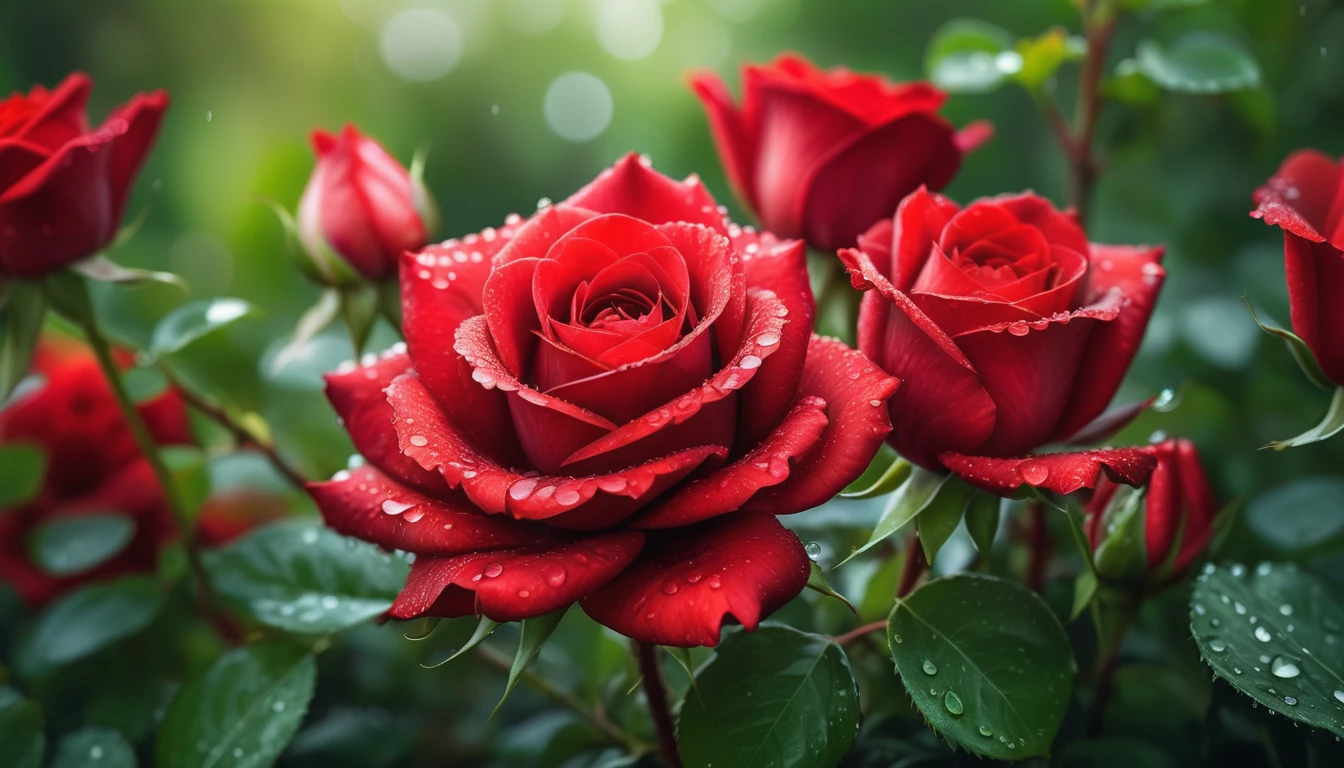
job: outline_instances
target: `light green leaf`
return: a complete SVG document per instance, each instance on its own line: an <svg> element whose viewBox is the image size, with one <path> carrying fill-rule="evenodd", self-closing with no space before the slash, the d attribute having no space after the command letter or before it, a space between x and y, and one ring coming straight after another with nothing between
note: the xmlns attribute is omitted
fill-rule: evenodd
<svg viewBox="0 0 1344 768"><path fill-rule="evenodd" d="M1140 41L1135 57L1139 70L1159 85L1169 90L1190 93L1220 93L1259 87L1261 78L1259 66L1240 42L1221 33L1205 30L1187 33L1168 46L1151 39Z"/></svg>
<svg viewBox="0 0 1344 768"><path fill-rule="evenodd" d="M160 455L172 478L186 512L194 518L210 494L211 488L206 456L201 449L191 446L178 445L160 447Z"/></svg>
<svg viewBox="0 0 1344 768"><path fill-rule="evenodd" d="M924 510L937 495L948 477L930 472L921 468L915 467L906 481L891 496L888 504L867 542L853 552L838 565L841 565L873 547L893 534Z"/></svg>
<svg viewBox="0 0 1344 768"><path fill-rule="evenodd" d="M134 768L137 763L133 748L118 731L108 728L86 728L65 736L59 744L51 768Z"/></svg>
<svg viewBox="0 0 1344 768"><path fill-rule="evenodd" d="M1261 320L1252 303L1247 297L1246 303L1254 321L1265 332L1283 339L1292 356L1308 380L1320 388L1328 391L1334 389L1335 385L1325 376L1313 352L1304 340L1291 331L1279 327L1268 325Z"/></svg>
<svg viewBox="0 0 1344 768"><path fill-rule="evenodd" d="M120 512L86 514L76 517L58 518L36 526L30 534L28 544L30 554L35 564L48 574L55 576L70 576L90 570L107 561L122 551L134 536L136 524L134 519Z"/></svg>
<svg viewBox="0 0 1344 768"><path fill-rule="evenodd" d="M153 579L143 576L130 576L115 581L99 583L80 588L66 594L39 614L31 630L20 642L19 656L23 659L24 666L37 671L70 663L86 657L124 638L142 631L153 621L163 607L164 597L160 587Z"/></svg>
<svg viewBox="0 0 1344 768"><path fill-rule="evenodd" d="M1337 588L1288 564L1263 563L1252 569L1239 565L1224 567L1207 566L1198 578L1191 599L1191 629L1205 661L1234 688L1275 713L1344 737L1344 642L1339 638L1344 629L1344 605L1339 598Z"/></svg>
<svg viewBox="0 0 1344 768"><path fill-rule="evenodd" d="M956 530L962 519L964 509L973 489L958 478L950 477L917 519L918 537L925 554L926 562L932 563L942 547Z"/></svg>
<svg viewBox="0 0 1344 768"><path fill-rule="evenodd" d="M21 505L33 499L41 487L45 473L46 457L40 447L23 443L10 443L0 446L0 510Z"/></svg>
<svg viewBox="0 0 1344 768"><path fill-rule="evenodd" d="M877 480L867 487L859 491L841 493L841 497L851 499L867 499L888 494L900 487L909 477L912 471L913 467L910 463L897 456Z"/></svg>
<svg viewBox="0 0 1344 768"><path fill-rule="evenodd" d="M500 624L482 615L472 636L456 651L439 662L427 665L421 665L425 668L435 668L456 659L474 648L491 635Z"/></svg>
<svg viewBox="0 0 1344 768"><path fill-rule="evenodd" d="M527 668L537 656L568 610L568 606L554 612L522 621L519 646L509 672L506 690L492 713L496 714L513 689L522 678Z"/></svg>
<svg viewBox="0 0 1344 768"><path fill-rule="evenodd" d="M848 599L833 588L828 582L820 566L812 561L807 587L819 593L836 599L842 602L853 612L857 615L857 609Z"/></svg>
<svg viewBox="0 0 1344 768"><path fill-rule="evenodd" d="M342 293L334 288L325 288L318 301L303 314L296 325L293 337L274 357L271 364L272 372L277 372L284 368L300 356L308 343L323 330L332 324L340 314L342 305Z"/></svg>
<svg viewBox="0 0 1344 768"><path fill-rule="evenodd" d="M1147 557L1145 537L1146 495L1143 491L1120 485L1099 522L1102 538L1095 551L1093 560L1097 576L1104 581L1123 583L1143 581L1147 568Z"/></svg>
<svg viewBox="0 0 1344 768"><path fill-rule="evenodd" d="M137 288L153 283L172 285L185 292L190 290L184 279L172 272L156 271L125 267L100 254L73 264L69 268L90 280L132 288Z"/></svg>
<svg viewBox="0 0 1344 768"><path fill-rule="evenodd" d="M1019 584L986 575L965 573L931 581L896 603L888 624L890 648L899 674L913 702L929 724L945 738L975 754L1002 760L1046 757L1069 704L1074 668L1069 640L1049 607L1034 593Z"/></svg>
<svg viewBox="0 0 1344 768"><path fill-rule="evenodd" d="M1036 37L1025 38L1017 42L1016 49L1021 58L1020 70L1015 74L1015 80L1030 90L1037 90L1055 75L1065 62L1081 60L1086 52L1086 42L1081 38L1070 36L1064 28L1056 27Z"/></svg>
<svg viewBox="0 0 1344 768"><path fill-rule="evenodd" d="M165 374L160 369L149 367L135 367L122 370L120 374L128 395L137 405L146 403L155 399L164 393L168 389L169 383Z"/></svg>
<svg viewBox="0 0 1344 768"><path fill-rule="evenodd" d="M284 521L258 528L226 548L204 553L205 564L212 586L221 597L261 624L296 634L311 635L339 632L382 615L394 602L407 577L409 569L404 560L378 550L374 545L348 538L312 521Z"/></svg>
<svg viewBox="0 0 1344 768"><path fill-rule="evenodd" d="M156 747L156 764L162 768L260 768L273 764L298 729L313 694L316 675L315 658L304 649L280 643L263 643L236 649L219 658L205 673L187 683L177 696L159 728Z"/></svg>
<svg viewBox="0 0 1344 768"><path fill-rule="evenodd" d="M360 283L341 290L341 309L349 332L356 357L363 354L363 348L378 317L379 297L377 286L367 283Z"/></svg>
<svg viewBox="0 0 1344 768"><path fill-rule="evenodd" d="M157 356L173 354L215 331L229 326L242 319L260 314L260 310L244 300L226 297L190 303L172 310L161 320L153 331L149 352Z"/></svg>
<svg viewBox="0 0 1344 768"><path fill-rule="evenodd" d="M994 91L1022 70L1022 55L1015 50L1013 36L1001 28L982 20L961 18L949 21L933 34L925 58L925 68L934 83L947 91L967 93Z"/></svg>
<svg viewBox="0 0 1344 768"><path fill-rule="evenodd" d="M42 284L15 280L0 286L0 402L5 401L22 380L28 375L45 316L46 306Z"/></svg>
<svg viewBox="0 0 1344 768"><path fill-rule="evenodd" d="M1344 387L1339 387L1334 391L1329 408L1322 420L1318 425L1295 437L1286 440L1272 442L1265 447L1279 451L1292 447L1296 447L1321 441L1330 438L1344 429Z"/></svg>
<svg viewBox="0 0 1344 768"><path fill-rule="evenodd" d="M798 768L836 765L848 751L859 729L859 694L844 650L826 638L768 622L753 633L740 630L729 634L696 676L699 696L688 696L682 704L677 736L685 768L707 768L712 765L739 768Z"/></svg>

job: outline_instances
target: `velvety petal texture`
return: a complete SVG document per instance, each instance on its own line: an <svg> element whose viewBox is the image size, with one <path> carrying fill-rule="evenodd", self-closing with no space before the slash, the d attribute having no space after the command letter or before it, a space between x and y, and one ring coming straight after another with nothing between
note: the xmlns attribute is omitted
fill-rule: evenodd
<svg viewBox="0 0 1344 768"><path fill-rule="evenodd" d="M691 76L691 87L702 103L731 185L754 210L764 227L784 237L800 237L822 252L853 246L861 233L892 210L901 199L922 185L939 190L956 174L964 154L987 139L992 132L985 122L960 135L938 113L946 95L924 83L894 84L877 75L857 74L839 67L825 72L797 55L786 53L767 65L749 65L742 70L742 99L739 106L718 76L707 71Z"/></svg>
<svg viewBox="0 0 1344 768"><path fill-rule="evenodd" d="M409 582L389 614L393 618L479 614L501 622L532 618L579 601L596 620L638 641L681 646L715 645L725 621L752 627L801 591L811 570L800 540L774 519L824 503L865 470L891 427L885 403L899 383L858 351L811 334L814 309L803 243L731 224L697 178L674 182L631 154L565 201L493 229L402 256L400 272L406 345L329 375L327 393L368 464L309 487L328 524L339 532L416 555Z"/></svg>

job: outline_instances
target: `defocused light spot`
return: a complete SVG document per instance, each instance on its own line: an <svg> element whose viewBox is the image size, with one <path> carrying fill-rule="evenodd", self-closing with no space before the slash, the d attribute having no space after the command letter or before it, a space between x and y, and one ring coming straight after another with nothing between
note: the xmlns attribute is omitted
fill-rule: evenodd
<svg viewBox="0 0 1344 768"><path fill-rule="evenodd" d="M728 26L718 19L708 14L692 16L684 16L671 22L668 29L668 46L678 66L682 68L699 67L717 69L729 61L732 50L732 40Z"/></svg>
<svg viewBox="0 0 1344 768"><path fill-rule="evenodd" d="M596 8L597 18L597 34L600 45L606 52L618 58L630 60L645 58L657 49L663 34L663 19L660 2L656 0L599 0Z"/></svg>
<svg viewBox="0 0 1344 768"><path fill-rule="evenodd" d="M710 0L709 5L725 19L731 22L740 23L751 20L759 11L764 4L764 0Z"/></svg>
<svg viewBox="0 0 1344 768"><path fill-rule="evenodd" d="M600 135L610 123L613 113L613 101L610 91L604 82L593 74L575 71L561 74L548 87L544 100L544 116L549 127L563 138L576 142L590 141Z"/></svg>
<svg viewBox="0 0 1344 768"><path fill-rule="evenodd" d="M381 52L384 63L397 74L406 79L416 81L431 81L444 77L459 61L462 51L463 40L457 24L450 16L439 10L424 8L412 8L400 12L391 18L383 28L381 36Z"/></svg>
<svg viewBox="0 0 1344 768"><path fill-rule="evenodd" d="M540 36L549 32L557 26L563 18L565 11L565 2L561 0L507 0L507 22L520 33L532 36Z"/></svg>

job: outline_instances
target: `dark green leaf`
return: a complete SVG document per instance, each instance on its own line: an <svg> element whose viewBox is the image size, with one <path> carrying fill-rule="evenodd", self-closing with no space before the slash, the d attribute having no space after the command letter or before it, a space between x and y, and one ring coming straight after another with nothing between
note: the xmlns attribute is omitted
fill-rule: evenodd
<svg viewBox="0 0 1344 768"><path fill-rule="evenodd" d="M1184 9L1206 4L1211 0L1122 0L1121 7L1130 10L1142 11L1146 10L1153 11L1163 11Z"/></svg>
<svg viewBox="0 0 1344 768"><path fill-rule="evenodd" d="M494 711L496 713L525 673L527 668L537 656L568 610L568 606L554 612L522 621L519 645L509 673L505 691Z"/></svg>
<svg viewBox="0 0 1344 768"><path fill-rule="evenodd" d="M240 299L226 297L190 303L172 310L155 326L150 345L150 353L159 356L173 354L215 331L228 326L244 318L259 314L259 310L249 303Z"/></svg>
<svg viewBox="0 0 1344 768"><path fill-rule="evenodd" d="M150 577L131 576L114 581L89 585L66 594L40 613L31 630L20 643L20 654L26 665L39 671L81 659L147 627L163 607L164 597L159 585Z"/></svg>
<svg viewBox="0 0 1344 768"><path fill-rule="evenodd" d="M166 446L159 449L162 459L173 478L174 485L188 514L194 517L209 496L211 488L206 456L200 449L190 446Z"/></svg>
<svg viewBox="0 0 1344 768"><path fill-rule="evenodd" d="M59 744L51 768L133 768L137 764L133 748L120 733L112 729L104 728L87 728L65 736Z"/></svg>
<svg viewBox="0 0 1344 768"><path fill-rule="evenodd" d="M1234 688L1270 710L1300 722L1344 736L1344 642L1339 638L1344 629L1344 604L1339 600L1337 588L1288 564L1261 564L1252 570L1238 564L1230 567L1207 566L1198 578L1191 599L1191 630L1207 664Z"/></svg>
<svg viewBox="0 0 1344 768"><path fill-rule="evenodd" d="M302 648L279 643L254 645L236 649L219 658L208 670L185 685L174 701L158 731L155 764L161 768L214 768L218 766L253 768L271 765L298 729L313 693L317 668L313 656Z"/></svg>
<svg viewBox="0 0 1344 768"><path fill-rule="evenodd" d="M0 688L0 764L9 768L41 768L46 745L41 711L37 703L23 700L12 688Z"/></svg>
<svg viewBox="0 0 1344 768"><path fill-rule="evenodd" d="M256 529L225 549L204 553L207 571L216 593L262 624L296 634L327 634L343 630L378 617L391 606L405 581L409 570L404 560L380 551L374 545L346 538L319 524L309 521L284 521Z"/></svg>
<svg viewBox="0 0 1344 768"><path fill-rule="evenodd" d="M1069 617L1071 621L1077 618L1092 602L1096 596L1099 585L1098 577L1095 571L1085 567L1074 580L1074 592Z"/></svg>
<svg viewBox="0 0 1344 768"><path fill-rule="evenodd" d="M1138 69L1159 85L1169 90L1192 93L1216 93L1255 88L1260 85L1260 70L1254 59L1238 41L1218 32L1201 30L1188 33L1168 46L1151 39L1140 42L1135 53Z"/></svg>
<svg viewBox="0 0 1344 768"><path fill-rule="evenodd" d="M841 564L845 563L879 543L897 531L926 508L937 495L948 477L930 472L921 468L915 467L906 481L891 496L888 504L867 542L852 552Z"/></svg>
<svg viewBox="0 0 1344 768"><path fill-rule="evenodd" d="M1265 332L1282 339L1296 362L1308 380L1320 388L1329 391L1336 387L1322 371L1314 353L1304 340L1291 331L1275 326L1268 325L1262 321L1248 297L1246 303L1254 321Z"/></svg>
<svg viewBox="0 0 1344 768"><path fill-rule="evenodd" d="M885 495L894 491L902 485L909 477L912 471L912 464L897 456L877 480L862 490L842 493L842 498L859 499L865 499Z"/></svg>
<svg viewBox="0 0 1344 768"><path fill-rule="evenodd" d="M1149 743L1135 739L1117 738L1104 738L1099 740L1076 742L1066 747L1056 764L1061 768L1177 768L1178 762L1163 750Z"/></svg>
<svg viewBox="0 0 1344 768"><path fill-rule="evenodd" d="M889 643L897 669L910 696L929 724L945 738L975 754L1008 760L1047 755L1069 703L1074 669L1069 641L1051 610L1036 594L1018 584L990 576L966 573L931 581L897 602L889 621Z"/></svg>
<svg viewBox="0 0 1344 768"><path fill-rule="evenodd" d="M977 550L983 556L989 556L1000 522L1001 498L984 492L973 492L967 500L964 514L967 530Z"/></svg>
<svg viewBox="0 0 1344 768"><path fill-rule="evenodd" d="M988 92L996 89L1022 69L1022 56L1013 49L1014 39L1010 33L990 23L975 19L953 19L942 26L932 37L925 59L925 66L931 80L940 87L953 92Z"/></svg>
<svg viewBox="0 0 1344 768"><path fill-rule="evenodd" d="M97 255L88 259L72 264L71 269L89 279L99 282L119 285L127 287L136 288L152 283L170 284L184 291L190 290L184 279L172 272L154 271L121 266L104 255Z"/></svg>
<svg viewBox="0 0 1344 768"><path fill-rule="evenodd" d="M844 650L824 637L806 633L785 626L766 623L755 632L737 631L729 634L696 676L700 696L688 696L682 704L677 736L686 768L705 768L712 766L795 768L836 765L849 749L858 731L859 707L857 688Z"/></svg>
<svg viewBox="0 0 1344 768"><path fill-rule="evenodd" d="M813 562L806 587L819 593L836 599L842 602L853 612L857 614L857 609L846 597L830 586L819 564Z"/></svg>
<svg viewBox="0 0 1344 768"><path fill-rule="evenodd" d="M428 665L421 665L427 668L434 668L447 663L461 656L474 648L493 633L500 624L482 615L471 637L456 651L442 660Z"/></svg>
<svg viewBox="0 0 1344 768"><path fill-rule="evenodd" d="M46 304L41 284L14 280L5 284L0 292L0 402L4 401L29 372L32 359L45 316Z"/></svg>
<svg viewBox="0 0 1344 768"><path fill-rule="evenodd" d="M969 497L973 490L969 485L951 476L917 519L918 537L924 550L926 561L932 563L942 547L956 530L961 521L964 508Z"/></svg>
<svg viewBox="0 0 1344 768"><path fill-rule="evenodd" d="M1297 436L1283 441L1277 441L1270 443L1267 447L1279 450L1310 444L1330 438L1344 429L1344 387L1336 388L1329 407L1321 422L1316 426Z"/></svg>
<svg viewBox="0 0 1344 768"><path fill-rule="evenodd" d="M1344 515L1339 514L1339 510L1344 508L1344 478L1316 476L1299 478L1270 489L1251 500L1246 510L1246 523L1263 541L1282 551L1294 553L1333 541L1344 532Z"/></svg>
<svg viewBox="0 0 1344 768"><path fill-rule="evenodd" d="M1146 493L1122 485L1117 491L1098 523L1101 529L1101 540L1095 551L1093 560L1097 576L1104 581L1123 583L1144 578L1147 567L1147 558L1145 538Z"/></svg>
<svg viewBox="0 0 1344 768"><path fill-rule="evenodd" d="M39 491L45 474L46 460L45 454L38 446L21 443L0 444L0 510L21 505L33 499Z"/></svg>
<svg viewBox="0 0 1344 768"><path fill-rule="evenodd" d="M123 550L134 536L136 525L134 518L115 512L107 512L55 519L36 526L29 536L29 551L34 562L46 573L56 576L69 576L87 571L105 562Z"/></svg>

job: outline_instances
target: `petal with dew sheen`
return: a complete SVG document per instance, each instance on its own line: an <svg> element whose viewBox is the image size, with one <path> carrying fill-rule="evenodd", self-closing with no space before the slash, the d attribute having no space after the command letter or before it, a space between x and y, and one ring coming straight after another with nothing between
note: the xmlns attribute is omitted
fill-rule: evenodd
<svg viewBox="0 0 1344 768"><path fill-rule="evenodd" d="M585 208L602 214L613 213L625 214L654 224L681 222L703 225L722 233L726 231L723 218L713 198L698 177L692 176L678 182L652 169L647 160L631 152L565 201L564 205Z"/></svg>
<svg viewBox="0 0 1344 768"><path fill-rule="evenodd" d="M1065 494L1095 487L1103 471L1112 481L1138 487L1146 483L1157 465L1157 459L1144 447L1095 450L1073 453L1040 454L1018 458L997 458L948 453L941 455L942 463L971 485L997 495L1008 496L1023 485Z"/></svg>

